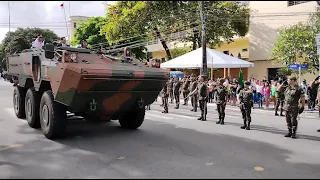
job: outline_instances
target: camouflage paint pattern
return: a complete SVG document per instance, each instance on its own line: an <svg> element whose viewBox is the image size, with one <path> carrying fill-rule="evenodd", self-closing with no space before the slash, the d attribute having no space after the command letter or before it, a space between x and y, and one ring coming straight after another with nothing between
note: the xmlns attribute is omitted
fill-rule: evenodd
<svg viewBox="0 0 320 180"><path fill-rule="evenodd" d="M62 57L62 61L53 60L45 58L45 51L42 49L35 48L25 50L19 54L8 56L8 72L19 79L19 86L23 87L27 86L27 81L33 80L34 86L37 92L44 81L49 82L56 101L69 107L69 112L96 113L110 117L117 117L125 112L132 110L136 106L144 106L152 104L165 84L169 77L169 72L165 70L156 67L160 67L160 60L153 60L147 65L112 60L106 57L100 55L87 53L73 52L64 51ZM71 54L76 54L77 58L77 62L69 62ZM35 60L32 56L39 56L39 61Z"/></svg>

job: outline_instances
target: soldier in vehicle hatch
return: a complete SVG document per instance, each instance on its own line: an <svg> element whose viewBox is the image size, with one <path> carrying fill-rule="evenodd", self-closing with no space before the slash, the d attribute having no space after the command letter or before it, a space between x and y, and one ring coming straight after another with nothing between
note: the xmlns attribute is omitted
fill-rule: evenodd
<svg viewBox="0 0 320 180"><path fill-rule="evenodd" d="M177 76L175 76L173 82L173 93L176 105L174 108L177 109L179 109L180 99L180 82Z"/></svg>
<svg viewBox="0 0 320 180"><path fill-rule="evenodd" d="M225 86L223 86L223 84L225 80L223 79L219 79L216 86L213 90L216 99L217 109L219 116L219 121L215 123L218 124L224 125L225 111L226 105L228 92Z"/></svg>
<svg viewBox="0 0 320 180"><path fill-rule="evenodd" d="M249 87L251 83L247 81L244 83L244 87L241 91L240 89L239 98L240 102L240 106L239 106L241 111L244 123L244 125L240 128L243 129L250 130L251 116L251 112L253 97L252 91Z"/></svg>
<svg viewBox="0 0 320 180"><path fill-rule="evenodd" d="M298 123L297 119L299 114L301 114L304 110L305 101L305 97L304 92L300 86L296 83L297 79L295 76L290 76L288 79L288 85L284 92L285 97L284 104L284 108L283 108L286 112L286 116L285 114L288 130L288 134L285 135L285 137L289 137L296 138L296 134ZM277 90L280 90L285 83L282 83L278 88ZM299 99L301 101L301 105L299 108Z"/></svg>
<svg viewBox="0 0 320 180"><path fill-rule="evenodd" d="M169 80L164 86L160 93L160 95L161 95L164 109L165 110L161 113L168 113L168 103L169 91L168 87L169 83Z"/></svg>
<svg viewBox="0 0 320 180"><path fill-rule="evenodd" d="M190 86L189 88L190 92L194 92L192 95L192 93L190 94L191 98L192 109L190 111L198 112L197 111L198 96L197 92L195 92L193 91L197 88L198 82L197 82L194 74L192 74L190 78Z"/></svg>
<svg viewBox="0 0 320 180"><path fill-rule="evenodd" d="M187 106L188 104L188 99L189 101L188 95L190 91L189 92L190 81L188 75L186 78L185 76L182 86L182 92L184 100L184 104L182 104Z"/></svg>

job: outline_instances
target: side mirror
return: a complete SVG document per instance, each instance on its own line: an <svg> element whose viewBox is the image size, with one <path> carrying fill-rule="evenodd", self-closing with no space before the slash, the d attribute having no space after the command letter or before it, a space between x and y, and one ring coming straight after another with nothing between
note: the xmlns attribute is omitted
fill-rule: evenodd
<svg viewBox="0 0 320 180"><path fill-rule="evenodd" d="M48 59L53 59L54 57L54 45L52 44L46 44L45 47L45 57Z"/></svg>

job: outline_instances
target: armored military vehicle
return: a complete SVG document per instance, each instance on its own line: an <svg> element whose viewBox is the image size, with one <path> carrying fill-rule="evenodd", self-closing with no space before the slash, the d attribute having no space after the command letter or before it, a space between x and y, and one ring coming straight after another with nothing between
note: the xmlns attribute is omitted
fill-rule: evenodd
<svg viewBox="0 0 320 180"><path fill-rule="evenodd" d="M37 48L27 49L18 54L10 55L7 60L8 73L14 77L15 81L13 96L14 111L18 118L26 118L30 127L35 128L41 127L43 134L49 139L59 138L64 133L67 123L67 111L83 117L89 121L98 121L119 120L121 127L131 129L135 129L141 126L144 120L146 106L154 102L169 76L169 72L164 70L160 69L160 61L154 59L147 64L140 63L130 57L129 50L125 50L125 54L121 60L117 60L110 56L103 54L97 54L88 49L65 47L55 47L51 44L47 44L43 49Z"/></svg>

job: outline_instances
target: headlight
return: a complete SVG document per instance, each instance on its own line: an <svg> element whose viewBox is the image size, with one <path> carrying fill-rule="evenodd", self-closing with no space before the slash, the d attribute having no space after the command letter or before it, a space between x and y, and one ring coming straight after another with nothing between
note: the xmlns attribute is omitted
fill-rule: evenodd
<svg viewBox="0 0 320 180"><path fill-rule="evenodd" d="M72 54L71 53L70 58L72 61L76 61L77 57L77 55L76 54Z"/></svg>

